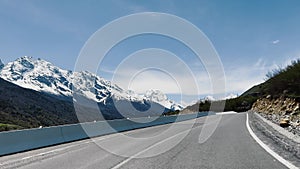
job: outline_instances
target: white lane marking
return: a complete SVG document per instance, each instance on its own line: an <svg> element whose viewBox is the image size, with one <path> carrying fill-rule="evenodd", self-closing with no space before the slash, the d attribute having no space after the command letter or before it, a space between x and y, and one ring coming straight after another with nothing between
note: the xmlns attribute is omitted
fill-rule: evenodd
<svg viewBox="0 0 300 169"><path fill-rule="evenodd" d="M197 126L193 128L183 131L166 139L160 141L152 145L145 149L130 157L121 162L115 166L110 169L118 169L123 166L123 165L127 163L134 158L143 153L153 148L158 145L163 143L177 136L186 132L190 132L190 131L200 127L202 127L202 124L201 126ZM198 119L197 117L196 119Z"/></svg>
<svg viewBox="0 0 300 169"><path fill-rule="evenodd" d="M52 150L44 152L37 154L32 155L24 157L20 159L13 160L7 161L3 163L0 163L0 166L8 165L14 163L21 161L28 160L34 158L35 158L46 155L53 153L57 153L65 150L70 148L82 145L87 144L94 142L100 141L111 138L117 136L121 133L112 133L112 134L101 136L94 138L88 138L88 140L83 142L78 141L80 142L78 144L72 145L65 147L59 148ZM135 130L131 130L129 131L121 132L124 134L128 133L135 132ZM153 127L159 127L162 125L157 125L159 126L150 126ZM170 124L166 124L164 125L168 125ZM77 141L73 142L76 143Z"/></svg>
<svg viewBox="0 0 300 169"><path fill-rule="evenodd" d="M228 111L226 112L222 112L216 113L216 115L220 115L233 114L237 114L237 112L232 111Z"/></svg>
<svg viewBox="0 0 300 169"><path fill-rule="evenodd" d="M53 153L57 153L73 147L80 146L82 145L91 143L95 141L99 141L107 139L113 137L117 135L117 133L116 133L109 135L105 136L101 136L98 138L97 139L93 138L88 138L88 141L80 142L78 144L66 146L66 147L59 148L44 152L37 154L32 155L24 157L20 159L8 161L3 163L0 163L0 166L8 165L10 164L24 160L28 160L33 158L37 158L38 157L47 155ZM73 142L76 143L76 142L77 141Z"/></svg>
<svg viewBox="0 0 300 169"><path fill-rule="evenodd" d="M134 158L135 158L139 155L145 152L146 152L151 149L158 145L163 143L171 139L172 139L177 136L186 132L190 132L192 130L196 128L200 127L202 126L199 126L192 128L181 132L168 138L155 143L156 144L154 144L143 150L128 158L121 162L115 166L110 169L117 169L121 167L125 164L127 163Z"/></svg>
<svg viewBox="0 0 300 169"><path fill-rule="evenodd" d="M287 167L291 169L298 169L298 167L297 167L288 161L283 158L271 149L257 137L253 131L250 127L249 125L249 121L248 112L246 115L246 126L250 134L259 145L266 151L276 159L280 162Z"/></svg>
<svg viewBox="0 0 300 169"><path fill-rule="evenodd" d="M42 156L53 153L62 151L72 147L78 146L76 145L72 145L65 147L56 149L46 152L41 153L34 155L28 156L21 159L22 160L24 160L36 157Z"/></svg>
<svg viewBox="0 0 300 169"><path fill-rule="evenodd" d="M59 148L52 150L44 152L37 154L32 155L24 157L20 159L13 160L7 161L3 163L0 163L0 166L8 165L14 163L21 161L28 160L34 158L35 158L46 155L53 153L57 153L65 150L70 148L82 145L87 144L94 142L100 141L111 138L116 136L121 133L112 133L112 134L101 136L94 138L88 138L88 141L80 142L80 140L78 144L72 145L65 147ZM124 134L134 132L134 130L130 130L130 131L121 132ZM153 127L160 127L160 125L156 126L150 126ZM73 144L77 142L76 140ZM165 124L168 125L170 124Z"/></svg>
<svg viewBox="0 0 300 169"><path fill-rule="evenodd" d="M7 161L3 163L0 163L0 166L8 165L17 162L27 160L34 158L35 158L46 155L53 153L57 153L61 151L63 151L70 148L82 145L91 143L97 141L99 141L114 137L121 133L113 133L111 134L97 137L97 139L93 138L88 138L88 141L81 142L77 144L68 146L66 147L59 148L52 150L44 152L37 154L32 155L24 157L20 159L13 160ZM130 131L121 132L124 134L134 132L134 130L130 130ZM158 127L162 125L157 125L159 126L150 126L153 127ZM166 124L164 125L168 125L170 124ZM76 143L77 141L73 142ZM182 133L177 133L180 134ZM180 123L179 121L178 123Z"/></svg>

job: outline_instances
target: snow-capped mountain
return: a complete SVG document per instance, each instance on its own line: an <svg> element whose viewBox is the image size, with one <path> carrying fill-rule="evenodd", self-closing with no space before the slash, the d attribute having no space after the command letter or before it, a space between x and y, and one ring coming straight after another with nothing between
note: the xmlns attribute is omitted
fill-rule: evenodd
<svg viewBox="0 0 300 169"><path fill-rule="evenodd" d="M147 91L146 92L144 96L144 97L146 100L150 100L158 103L172 110L182 110L183 108L182 106L178 104L171 100L169 100L167 96L162 92L158 90L151 90L151 89Z"/></svg>
<svg viewBox="0 0 300 169"><path fill-rule="evenodd" d="M232 93L228 95L224 98L226 99L224 100L231 99L238 97L238 95L236 94L232 94Z"/></svg>
<svg viewBox="0 0 300 169"><path fill-rule="evenodd" d="M34 60L32 57L25 56L18 59L3 66L2 71L0 62L0 77L6 80L22 87L32 89L34 90L51 94L61 97L71 97L73 89L78 94L102 104L105 105L108 100L125 100L131 102L139 102L143 104L148 101L157 103L170 110L181 110L183 106L177 105L174 101L168 100L167 96L157 90L150 90L144 95L139 95L132 91L123 89L109 81L87 71L77 72L73 72L68 70L64 70L56 66L51 63L41 59Z"/></svg>
<svg viewBox="0 0 300 169"><path fill-rule="evenodd" d="M223 100L232 99L238 97L238 95L230 93L231 94L229 94L226 96L222 98L217 99L214 97L210 95L208 95L202 99L199 100L202 101L212 101Z"/></svg>
<svg viewBox="0 0 300 169"><path fill-rule="evenodd" d="M1 71L0 75L3 79L18 85L22 87L32 89L37 91L41 91L57 95L67 96L71 96L71 84L68 78L72 76L72 72L70 71L63 70L57 67L46 61L40 59L34 60L30 57L25 56L18 59L5 65Z"/></svg>
<svg viewBox="0 0 300 169"><path fill-rule="evenodd" d="M216 100L213 96L209 95L200 100L203 101L201 100L206 101L215 101Z"/></svg>

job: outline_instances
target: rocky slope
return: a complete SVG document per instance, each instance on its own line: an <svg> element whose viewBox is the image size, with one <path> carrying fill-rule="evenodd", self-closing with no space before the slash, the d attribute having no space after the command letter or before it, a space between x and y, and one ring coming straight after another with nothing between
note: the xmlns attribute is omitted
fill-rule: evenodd
<svg viewBox="0 0 300 169"><path fill-rule="evenodd" d="M256 102L252 106L251 110L258 112L263 116L268 119L294 133L300 134L300 112L299 108L300 104L300 59L294 61L292 61L291 64L284 68L277 69L273 70L266 75L268 79L263 83L253 87L244 93L243 95L250 95L257 98Z"/></svg>
<svg viewBox="0 0 300 169"><path fill-rule="evenodd" d="M295 98L291 98L282 96L278 98L274 98L270 95L267 96L262 98L259 98L252 106L251 111L257 112L261 114L264 117L285 128L291 132L295 134L296 134L300 135L300 102L299 100Z"/></svg>
<svg viewBox="0 0 300 169"><path fill-rule="evenodd" d="M238 97L226 99L224 111L229 111L244 112L250 110L255 112L259 112L263 116L277 124L281 126L294 133L300 133L300 109L299 111L300 103L300 59L294 61L292 61L291 64L284 68L273 70L267 74L267 80L264 82L251 88ZM190 111L208 111L212 102L219 102L217 101L206 100L206 102L200 101L193 105L186 107L183 111L189 110Z"/></svg>

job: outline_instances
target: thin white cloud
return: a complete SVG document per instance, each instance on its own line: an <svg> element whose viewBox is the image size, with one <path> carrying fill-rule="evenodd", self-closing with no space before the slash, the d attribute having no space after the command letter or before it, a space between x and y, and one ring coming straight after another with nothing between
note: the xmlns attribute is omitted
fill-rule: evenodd
<svg viewBox="0 0 300 169"><path fill-rule="evenodd" d="M277 44L281 41L277 39L277 40L272 41L272 44Z"/></svg>
<svg viewBox="0 0 300 169"><path fill-rule="evenodd" d="M117 84L126 89L130 89L135 91L138 93L143 93L149 89L158 89L162 91L167 94L203 95L210 95L213 93L211 80L205 69L194 69L193 72L198 88L193 88L188 86L194 83L194 79L187 74L181 71L180 66L175 69L171 69L172 77L166 74L161 71L155 71L151 70L143 72L139 74L134 78L131 76L135 73L132 72L138 72L141 70L135 69L132 65L127 68L129 69L124 69L115 74L116 79L112 80ZM257 61L249 65L242 65L236 66L232 68L225 68L226 93L240 94L255 85L263 82L266 76L267 72L278 67L276 63L270 63L266 62L263 58L259 58ZM185 90L181 90L184 86ZM194 93L197 89L198 93ZM127 82L131 79L130 83Z"/></svg>
<svg viewBox="0 0 300 169"><path fill-rule="evenodd" d="M253 86L263 82L264 77L265 75L259 71L255 70L250 70L252 69L248 67L246 68L240 68L236 69L233 71L227 71L231 73L227 73L226 80L227 84L226 85L226 89L227 93L238 93L240 94L244 92Z"/></svg>
<svg viewBox="0 0 300 169"><path fill-rule="evenodd" d="M262 58L259 58L255 64L253 65L256 67L265 67L265 63Z"/></svg>
<svg viewBox="0 0 300 169"><path fill-rule="evenodd" d="M238 67L232 68L234 69L225 70L226 75L227 89L226 91L229 93L240 93L240 94L244 92L255 85L262 83L266 77L266 73L271 70L278 68L278 65L274 62L270 64L269 64L261 58L251 65L241 65Z"/></svg>
<svg viewBox="0 0 300 169"><path fill-rule="evenodd" d="M138 93L143 93L149 89L158 89L162 91L167 94L180 94L182 93L188 95L193 95L197 94L197 88L193 87L195 83L200 84L198 91L200 93L209 93L207 88L209 81L208 77L203 76L198 73L195 79L187 74L181 71L180 69L174 70L168 74L164 73L163 71L151 70L147 70L139 74L134 77L131 76L135 73L131 72L139 72L140 70L127 69L129 70L124 70L114 75L113 81L119 85L123 88L134 90ZM194 84L194 80L196 81Z"/></svg>
<svg viewBox="0 0 300 169"><path fill-rule="evenodd" d="M104 74L110 74L110 75L114 74L115 70L112 70L106 66L101 66L98 71L100 74L100 76Z"/></svg>
<svg viewBox="0 0 300 169"><path fill-rule="evenodd" d="M125 8L129 10L134 13L143 12L149 11L149 9L147 9L145 5L141 5L130 1L123 1L115 0L111 2L115 3L114 4L121 8Z"/></svg>

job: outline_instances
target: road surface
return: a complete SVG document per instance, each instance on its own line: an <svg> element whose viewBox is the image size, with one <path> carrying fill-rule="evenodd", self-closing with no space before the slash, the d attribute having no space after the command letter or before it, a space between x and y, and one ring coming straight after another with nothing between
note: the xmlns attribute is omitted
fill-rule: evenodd
<svg viewBox="0 0 300 169"><path fill-rule="evenodd" d="M180 169L184 168L195 169L226 169L282 169L287 168L275 159L262 148L256 142L250 135L246 127L246 112L239 114L234 114L222 115L221 121L213 134L205 143L199 144L198 139L206 117L202 117L197 119L191 130L187 130L188 123L192 123L192 121L188 121L134 130L118 134L114 134L95 138L95 142L91 140L84 140L45 148L21 153L2 157L0 157L0 168L40 169L102 169L111 168L115 169L119 168L130 169L149 169L153 168L158 169ZM182 141L170 150L152 157L144 158L137 158L139 155L152 154L165 148L179 140L179 136L187 134ZM131 155L131 157L123 157L109 152L98 146L98 144L112 146L112 152ZM172 125L176 131L164 137L155 138L156 135L168 129ZM145 141L139 142L124 141L122 135L125 135ZM154 139L147 141L145 137Z"/></svg>

